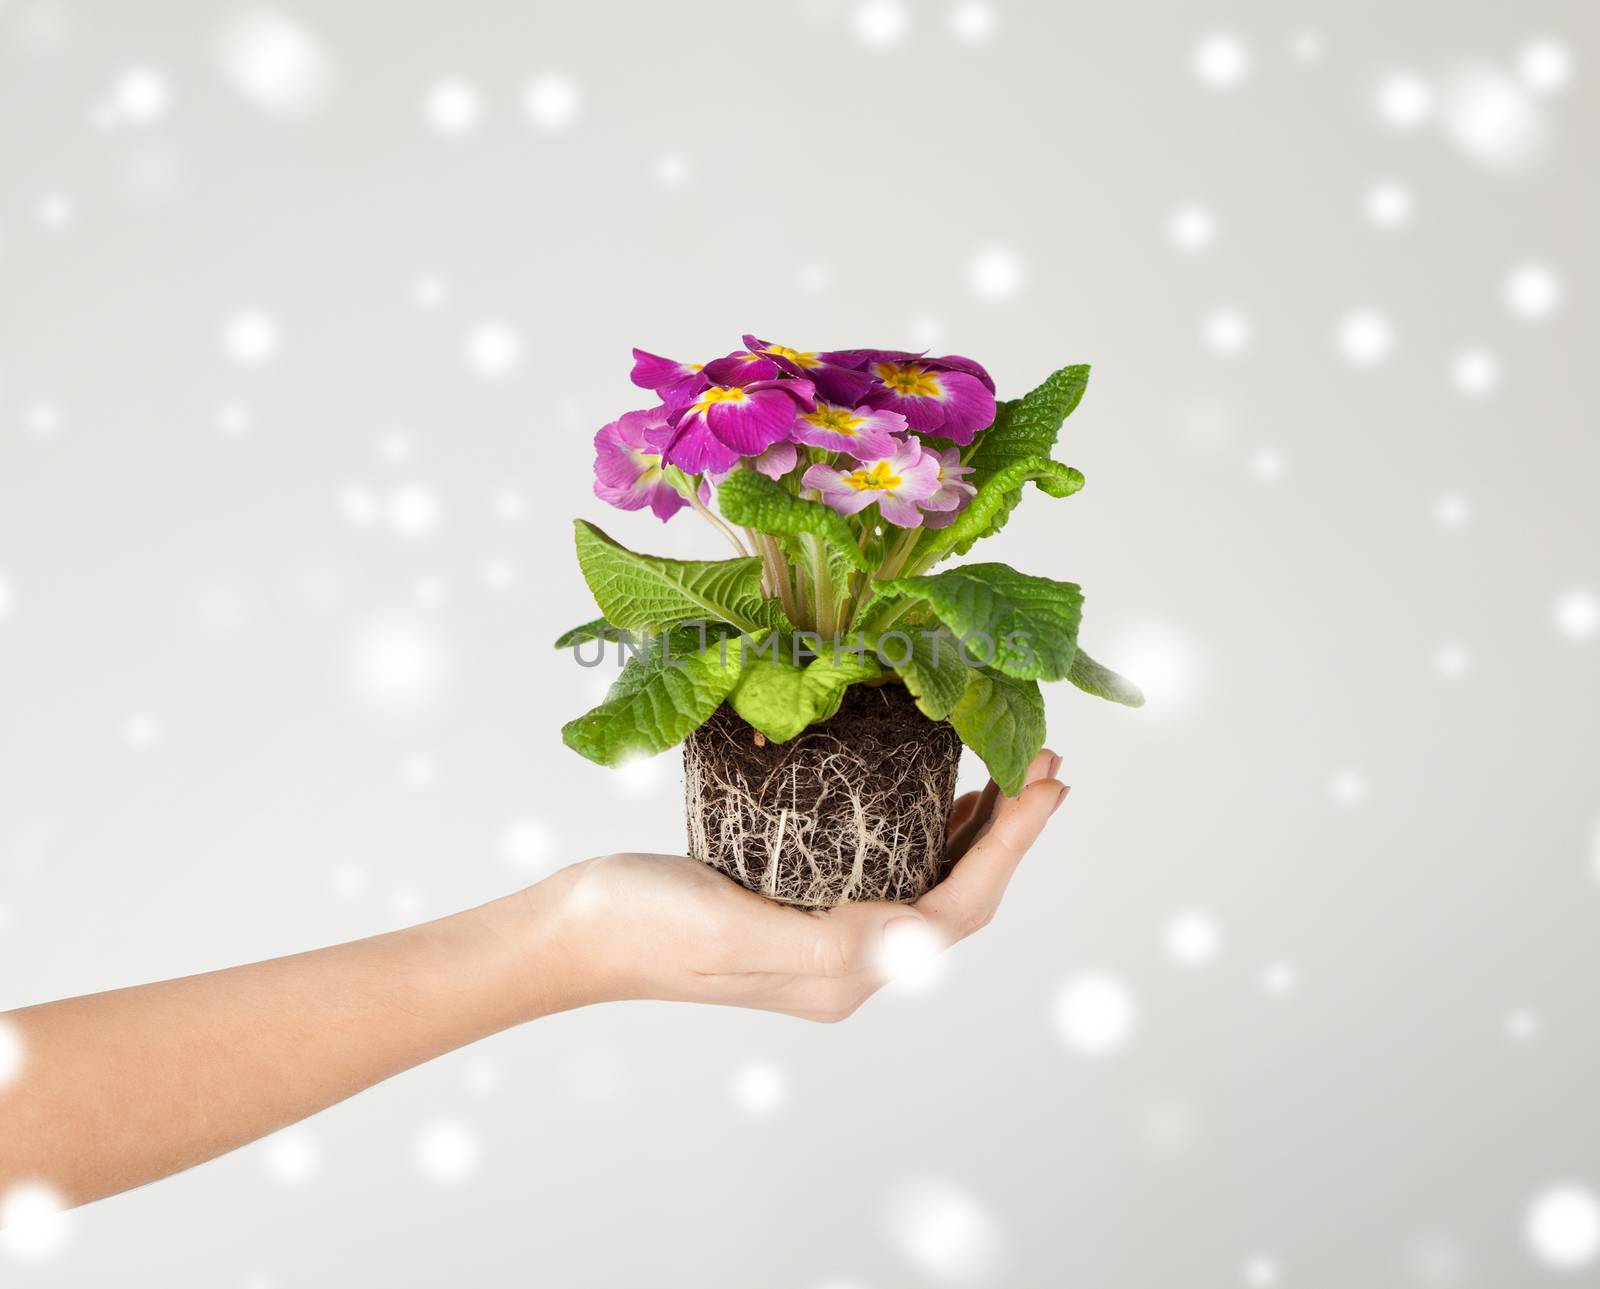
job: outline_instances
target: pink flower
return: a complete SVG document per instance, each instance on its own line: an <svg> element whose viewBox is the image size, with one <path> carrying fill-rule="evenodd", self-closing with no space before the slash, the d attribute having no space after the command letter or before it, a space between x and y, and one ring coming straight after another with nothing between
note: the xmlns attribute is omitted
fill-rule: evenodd
<svg viewBox="0 0 1600 1289"><path fill-rule="evenodd" d="M798 442L834 451L844 451L859 460L874 460L891 456L898 445L896 435L906 429L906 419L898 413L867 407L853 408L819 400L813 410L800 412L790 434Z"/></svg>
<svg viewBox="0 0 1600 1289"><path fill-rule="evenodd" d="M666 426L661 408L625 412L619 419L602 427L595 435L595 493L602 501L624 510L638 510L648 505L660 520L666 521L688 502L666 478L657 443L652 442ZM709 498L709 489L704 483L700 484L702 501Z"/></svg>
<svg viewBox="0 0 1600 1289"><path fill-rule="evenodd" d="M641 349L633 348L635 362L630 377L634 385L654 391L669 408L682 407L710 382L703 373L701 364L680 362L655 355Z"/></svg>
<svg viewBox="0 0 1600 1289"><path fill-rule="evenodd" d="M737 466L749 467L776 481L793 470L798 462L798 450L792 442L779 442L768 448L756 457L742 460L726 470L708 471L706 477L714 484L720 485Z"/></svg>
<svg viewBox="0 0 1600 1289"><path fill-rule="evenodd" d="M767 448L787 438L800 409L814 406L813 389L808 381L793 379L758 380L748 384L717 384L702 390L694 402L667 416L673 432L663 447L663 460L692 474L731 469L740 458L758 456Z"/></svg>
<svg viewBox="0 0 1600 1289"><path fill-rule="evenodd" d="M945 369L935 363L915 359L905 360L880 359L868 363L868 370L880 383L864 400L873 406L901 413L913 431L946 438L958 444L970 444L976 432L993 423L996 406L994 394L978 377L966 371Z"/></svg>
<svg viewBox="0 0 1600 1289"><path fill-rule="evenodd" d="M924 522L928 528L942 528L953 522L977 491L975 486L965 481L965 476L972 472L973 467L961 464L960 448L950 447L932 454L938 462L938 489L921 505L925 513Z"/></svg>
<svg viewBox="0 0 1600 1289"><path fill-rule="evenodd" d="M897 443L892 455L864 462L851 470L842 470L820 462L810 467L802 478L802 485L816 490L824 502L841 514L853 515L876 503L884 520L899 527L912 528L922 525L922 515L917 504L932 496L938 488L939 458L923 451L920 442L914 436Z"/></svg>
<svg viewBox="0 0 1600 1289"><path fill-rule="evenodd" d="M809 351L801 351L747 334L742 338L748 352L768 359L778 368L793 376L810 380L820 395L831 402L853 407L861 401L875 381L870 375L852 366L830 362L830 355Z"/></svg>

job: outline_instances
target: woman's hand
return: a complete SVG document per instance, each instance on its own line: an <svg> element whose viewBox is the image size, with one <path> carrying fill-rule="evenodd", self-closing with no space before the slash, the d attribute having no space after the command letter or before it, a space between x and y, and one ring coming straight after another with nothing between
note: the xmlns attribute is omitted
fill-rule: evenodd
<svg viewBox="0 0 1600 1289"><path fill-rule="evenodd" d="M540 913L532 921L539 930L541 973L555 971L556 1007L632 998L690 1001L760 1008L824 1022L841 1021L887 981L899 945L936 951L966 937L990 922L1017 865L1068 791L1055 777L1061 759L1046 749L1031 764L1025 788L1016 798L1001 798L994 784L958 799L952 816L948 857L956 862L948 877L914 904L858 903L816 914L778 905L746 890L699 861L678 856L619 853L573 865L522 894Z"/></svg>
<svg viewBox="0 0 1600 1289"><path fill-rule="evenodd" d="M20 1073L0 1091L0 1190L22 1179L43 1179L69 1202L82 1202L136 1186L231 1150L432 1057L550 1012L616 999L671 999L762 1008L822 1021L841 1020L885 982L884 948L904 936L940 949L988 923L1016 866L1067 791L1054 777L1060 759L1042 751L1017 799L1000 799L993 786L958 801L950 832L951 875L913 905L853 903L819 915L779 906L743 889L698 861L674 856L616 855L577 864L520 893L419 926L273 961L21 1009L0 1017L23 1056Z"/></svg>

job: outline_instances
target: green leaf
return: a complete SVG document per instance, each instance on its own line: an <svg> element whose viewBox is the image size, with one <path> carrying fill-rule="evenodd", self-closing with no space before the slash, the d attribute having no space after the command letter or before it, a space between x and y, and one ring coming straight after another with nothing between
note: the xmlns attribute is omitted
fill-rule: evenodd
<svg viewBox="0 0 1600 1289"><path fill-rule="evenodd" d="M739 680L740 650L717 640L701 650L697 632L678 631L653 639L639 655L630 658L602 704L562 728L563 742L590 760L609 766L634 756L655 754L679 743L709 718Z"/></svg>
<svg viewBox="0 0 1600 1289"><path fill-rule="evenodd" d="M1074 654L1068 678L1076 687L1092 695L1131 707L1142 707L1146 699L1137 685L1096 661L1079 647Z"/></svg>
<svg viewBox="0 0 1600 1289"><path fill-rule="evenodd" d="M790 493L779 483L752 469L741 468L729 475L717 488L717 502L723 516L731 522L769 535L795 537L808 534L820 537L860 572L869 572L874 567L859 548L856 536L843 516L820 502L802 499Z"/></svg>
<svg viewBox="0 0 1600 1289"><path fill-rule="evenodd" d="M883 646L883 656L903 680L923 714L932 720L946 720L965 692L973 667L962 656L959 641L947 628L932 633L923 628L903 632L911 641L908 660L902 665L895 665L907 651L900 639L892 639Z"/></svg>
<svg viewBox="0 0 1600 1289"><path fill-rule="evenodd" d="M554 643L554 648L565 649L593 640L603 640L609 642L615 642L626 638L628 634L611 625L605 618L599 618L570 629L559 637Z"/></svg>
<svg viewBox="0 0 1600 1289"><path fill-rule="evenodd" d="M983 759L992 777L1007 796L1016 796L1022 789L1027 768L1042 747L1045 735L1045 710L1037 681L1020 681L986 668L973 671L966 692L949 717L963 743Z"/></svg>
<svg viewBox="0 0 1600 1289"><path fill-rule="evenodd" d="M747 644L743 651L740 678L728 701L739 715L773 742L783 743L836 712L849 685L880 677L884 672L869 649L860 654L826 645L820 655L796 666L791 637L775 634Z"/></svg>
<svg viewBox="0 0 1600 1289"><path fill-rule="evenodd" d="M969 481L981 489L988 480L1018 462L1049 456L1062 423L1080 402L1086 387L1090 368L1086 365L1073 365L1058 370L1024 397L999 403L993 426L980 433L965 463L974 468Z"/></svg>
<svg viewBox="0 0 1600 1289"><path fill-rule="evenodd" d="M1054 462L1044 457L1031 457L1011 463L988 477L956 520L945 529L928 529L912 558L913 566L928 566L952 552L964 554L980 539L999 531L1020 499L1023 484L1032 480L1041 491L1055 498L1070 496L1084 486L1084 476L1077 469Z"/></svg>
<svg viewBox="0 0 1600 1289"><path fill-rule="evenodd" d="M994 669L1020 679L1055 680L1067 677L1076 645L1076 635L1081 616L1082 594L1078 585L1025 575L1001 563L978 563L936 573L881 582L875 585L878 597L910 596L925 602L937 618L967 644L969 654Z"/></svg>
<svg viewBox="0 0 1600 1289"><path fill-rule="evenodd" d="M655 631L693 620L721 621L751 633L777 625L782 616L776 601L762 596L760 560L753 556L720 561L682 561L638 554L620 545L594 525L579 519L575 523L578 560L585 579L607 621L624 630Z"/></svg>

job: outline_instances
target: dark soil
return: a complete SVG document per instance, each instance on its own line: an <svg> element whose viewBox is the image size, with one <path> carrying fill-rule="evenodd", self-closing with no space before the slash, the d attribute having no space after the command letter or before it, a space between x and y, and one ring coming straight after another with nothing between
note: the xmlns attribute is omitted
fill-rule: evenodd
<svg viewBox="0 0 1600 1289"><path fill-rule="evenodd" d="M854 900L912 901L944 876L943 854L962 744L951 725L924 717L902 685L852 686L835 715L784 744L770 743L725 704L686 741L684 759L690 853L765 897L807 908L825 908Z"/></svg>

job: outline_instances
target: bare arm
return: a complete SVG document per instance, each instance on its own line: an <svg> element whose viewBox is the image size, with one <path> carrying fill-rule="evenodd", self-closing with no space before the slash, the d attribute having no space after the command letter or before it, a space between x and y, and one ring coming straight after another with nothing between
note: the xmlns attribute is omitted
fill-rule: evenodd
<svg viewBox="0 0 1600 1289"><path fill-rule="evenodd" d="M1060 762L1046 751L1032 766L1029 785L1017 799L963 798L952 824L951 851L960 859L948 879L913 906L859 903L818 916L775 905L740 888L696 861L674 856L614 855L572 866L533 887L477 908L397 932L264 963L20 1009L2 1017L21 1045L22 1067L0 1094L0 1191L23 1180L42 1180L77 1204L152 1181L245 1144L428 1059L527 1020L595 1002L631 998L674 999L761 1008L829 1022L848 1015L885 981L879 955L886 936L919 931L944 946L988 922L1016 865L1066 792L1053 776Z"/></svg>

